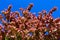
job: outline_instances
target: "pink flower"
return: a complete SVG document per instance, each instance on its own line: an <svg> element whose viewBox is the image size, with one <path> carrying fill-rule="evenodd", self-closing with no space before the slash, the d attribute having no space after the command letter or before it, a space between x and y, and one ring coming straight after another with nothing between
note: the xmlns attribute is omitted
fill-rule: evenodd
<svg viewBox="0 0 60 40"><path fill-rule="evenodd" d="M0 36L0 40L2 40L2 36Z"/></svg>
<svg viewBox="0 0 60 40"><path fill-rule="evenodd" d="M3 17L0 13L0 19L4 18Z"/></svg>
<svg viewBox="0 0 60 40"><path fill-rule="evenodd" d="M32 27L28 30L33 32L37 29Z"/></svg>

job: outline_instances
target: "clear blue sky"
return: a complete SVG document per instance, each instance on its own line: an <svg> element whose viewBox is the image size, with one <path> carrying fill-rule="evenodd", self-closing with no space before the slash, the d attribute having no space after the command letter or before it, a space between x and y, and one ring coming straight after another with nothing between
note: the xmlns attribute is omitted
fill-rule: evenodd
<svg viewBox="0 0 60 40"><path fill-rule="evenodd" d="M21 11L19 9L20 7L25 8L31 3L35 4L34 5L31 11L33 14L35 11L37 16L38 12L39 12L43 10L47 10L45 11L49 12L49 10L55 6L59 9L53 13L52 16L55 18L60 17L60 0L0 0L0 14L2 10L7 9L9 4L12 4L12 11Z"/></svg>

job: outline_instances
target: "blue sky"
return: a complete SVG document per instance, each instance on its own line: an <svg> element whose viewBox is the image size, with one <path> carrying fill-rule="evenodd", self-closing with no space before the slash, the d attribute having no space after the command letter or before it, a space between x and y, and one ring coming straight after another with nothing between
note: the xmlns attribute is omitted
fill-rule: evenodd
<svg viewBox="0 0 60 40"><path fill-rule="evenodd" d="M37 13L43 10L47 10L45 11L49 12L49 10L55 6L58 8L57 11L56 11L51 15L55 18L60 17L60 7L59 3L60 5L60 0L0 0L0 14L2 10L7 9L10 4L12 4L12 9L10 10L15 11L19 11L20 12L19 8L22 7L23 8L27 8L27 6L31 3L35 4L34 5L32 9L31 10L32 13L35 13L35 11L37 16L39 14Z"/></svg>

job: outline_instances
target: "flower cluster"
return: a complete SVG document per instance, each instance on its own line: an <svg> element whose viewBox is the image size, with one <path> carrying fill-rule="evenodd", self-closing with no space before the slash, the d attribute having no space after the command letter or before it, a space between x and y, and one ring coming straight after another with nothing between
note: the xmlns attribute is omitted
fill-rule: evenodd
<svg viewBox="0 0 60 40"><path fill-rule="evenodd" d="M30 12L31 8L33 7L33 4L31 4L26 9L20 8L21 11L23 15L22 17L18 11L13 12L11 11L11 8L13 6L9 5L8 9L4 11L2 11L2 14L0 14L0 20L3 23L0 25L0 40L60 40L60 18L57 18L55 19L52 17L52 13L58 8L55 7L50 10L47 14L46 10L43 10L41 12L39 12L39 15L37 16L36 15ZM3 15L2 15L3 14Z"/></svg>

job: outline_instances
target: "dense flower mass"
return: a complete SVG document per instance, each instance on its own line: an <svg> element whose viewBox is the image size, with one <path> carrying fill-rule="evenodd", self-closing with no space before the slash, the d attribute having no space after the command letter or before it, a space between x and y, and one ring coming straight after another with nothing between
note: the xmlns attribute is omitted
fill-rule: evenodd
<svg viewBox="0 0 60 40"><path fill-rule="evenodd" d="M10 5L7 10L4 11L2 11L2 14L0 14L0 20L2 22L2 24L0 24L0 40L60 40L60 18L57 18L55 19L52 17L52 13L58 8L55 7L50 10L47 14L46 10L43 10L41 12L40 11L38 16L35 16L36 15L30 12L31 8L33 7L33 4L31 4L26 9L20 8L21 11L23 15L22 17L18 11L12 12L11 9L12 6ZM3 14L3 15L2 15Z"/></svg>

